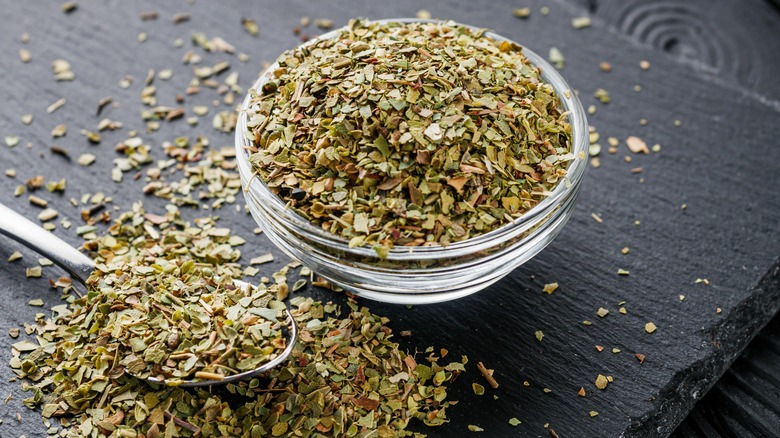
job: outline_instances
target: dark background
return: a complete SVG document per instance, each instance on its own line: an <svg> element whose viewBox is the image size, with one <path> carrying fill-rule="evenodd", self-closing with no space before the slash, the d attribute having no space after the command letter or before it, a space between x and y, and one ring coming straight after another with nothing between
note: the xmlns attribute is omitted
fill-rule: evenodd
<svg viewBox="0 0 780 438"><path fill-rule="evenodd" d="M576 211L566 229L545 251L492 287L459 301L411 308L361 301L375 312L390 317L395 331L412 330L412 337L401 341L411 351L445 347L453 359L468 355L467 372L451 385L450 423L438 429L417 428L431 436L467 436L469 423L481 426L485 436L547 436L552 429L560 436L652 436L669 434L679 426L681 435L773 436L780 428L778 319L771 322L730 369L730 365L780 307L780 246L778 185L780 92L778 54L780 13L775 2L756 0L587 0L334 2L80 1L77 11L64 15L58 1L26 2L0 1L0 97L0 134L22 138L14 149L0 143L0 170L16 169L16 178L0 176L0 201L34 219L41 210L11 193L34 174L69 181L64 195L37 192L75 225L68 231L58 224L55 234L78 246L75 228L83 222L68 199L102 191L124 210L141 198L149 212L159 212L166 202L142 195L143 178L116 184L109 178L116 145L135 129L162 160L161 143L179 136L208 135L213 149L233 145L233 137L210 127L215 108L194 129L181 120L165 123L157 133L145 133L139 95L148 69L173 69L171 81L156 81L159 105L177 106L173 96L183 92L194 74L180 59L188 49L202 56L201 66L228 59L245 90L267 62L301 41L292 31L303 16L332 19L338 27L352 17L387 18L413 16L423 7L437 17L490 28L545 56L554 45L567 57L563 75L586 106L598 108L588 121L601 133L601 166L587 171ZM43 279L25 279L25 268L37 265L37 256L4 239L0 249L0 350L9 358L12 341L5 330L33 321L35 313L47 310L26 305L30 299L44 298L48 307L58 303L57 293L48 288L47 279L63 275L56 267L45 267ZM46 436L39 414L24 407L18 381L1 384L0 397L11 399L0 406L0 437ZM248 241L242 250L247 259L273 250L277 261L261 270L267 275L288 262L262 235L254 236L251 218L231 204L217 211L186 209L186 217L214 214ZM118 105L101 115L124 123L124 129L104 133L101 145L90 145L78 131L96 128L96 101L109 94ZM189 41L196 32L224 39L251 56L246 64L226 53L206 53ZM622 142L617 154L607 154L606 136L623 140L631 134L662 147L660 153L631 154ZM486 384L474 366L478 360L494 370L501 387L480 397L471 392L471 382ZM74 159L86 151L97 156L97 162L86 169L49 152L52 144L68 149ZM71 82L54 82L51 61L68 59L77 78ZM190 116L193 105L210 105L218 93L205 88L182 105ZM240 25L242 16L257 20L260 37L249 36ZM597 87L609 90L613 102L604 106L592 96ZM571 18L592 15L593 26L575 31ZM603 392L592 385L599 373L615 379ZM50 130L62 122L69 127L65 138L51 139ZM527 6L533 11L527 20L515 19L511 9ZM342 298L309 287L303 293L326 299ZM22 65L17 54L22 46L32 53L32 62ZM561 286L552 296L542 293L543 284L556 281ZM175 25L170 21L175 13L191 13L190 21ZM68 102L51 115L45 108L63 96ZM19 248L25 259L11 264L2 261ZM117 82L128 74L136 79L129 89L120 89ZM140 12L158 11L158 20L141 21ZM0 381L14 376L9 367L0 367ZM28 127L19 118L29 112L36 118ZM613 64L610 74L598 69L603 60ZM659 327L652 335L643 331L647 321ZM611 311L603 320L595 314L600 306ZM649 71L638 68L642 59L651 62ZM515 428L507 423L513 416L523 422ZM321 32L312 25L302 31L310 35ZM616 275L618 268L632 272L627 278ZM26 31L31 41L24 45L18 39ZM177 37L185 40L182 49L172 45ZM540 343L533 334L539 329L546 335ZM147 33L147 42L138 42L140 32ZM640 365L636 352L647 357ZM576 395L583 386L587 397Z"/></svg>

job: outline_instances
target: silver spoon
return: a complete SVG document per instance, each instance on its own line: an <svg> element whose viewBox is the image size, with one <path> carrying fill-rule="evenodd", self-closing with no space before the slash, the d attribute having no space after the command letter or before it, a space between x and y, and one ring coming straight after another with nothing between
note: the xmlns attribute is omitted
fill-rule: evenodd
<svg viewBox="0 0 780 438"><path fill-rule="evenodd" d="M15 240L47 258L65 270L74 278L86 286L86 281L94 268L94 262L84 254L56 236L2 204L0 204L0 233ZM290 337L287 346L279 356L258 368L229 376L219 380L190 381L182 380L167 380L150 377L143 379L148 382L172 385L182 387L190 387L222 385L252 377L264 373L285 361L290 354L298 338L298 332L297 325L289 310L285 309L289 326ZM234 284L240 287L246 287L248 283L233 279Z"/></svg>

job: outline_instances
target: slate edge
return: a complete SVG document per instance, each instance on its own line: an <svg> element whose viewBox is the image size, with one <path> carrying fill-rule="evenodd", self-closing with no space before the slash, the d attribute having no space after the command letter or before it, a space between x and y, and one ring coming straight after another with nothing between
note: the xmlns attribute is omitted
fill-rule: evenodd
<svg viewBox="0 0 780 438"><path fill-rule="evenodd" d="M677 372L666 386L657 393L653 409L641 417L632 419L631 423L621 436L625 437L646 436L669 436L687 416L694 406L717 382L752 340L780 309L780 258L777 258L769 270L751 290L750 296L734 307L732 311L717 324L709 328L704 334L710 336L711 353L706 357ZM709 378L714 374L718 379Z"/></svg>

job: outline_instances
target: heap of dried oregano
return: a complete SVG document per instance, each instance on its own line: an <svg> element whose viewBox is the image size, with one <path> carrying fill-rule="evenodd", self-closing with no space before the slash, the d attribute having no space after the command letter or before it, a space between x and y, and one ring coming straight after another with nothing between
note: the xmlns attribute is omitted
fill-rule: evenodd
<svg viewBox="0 0 780 438"><path fill-rule="evenodd" d="M184 371L188 359L165 357L163 343L227 343L239 330L228 331L228 322L255 314L252 309L266 309L267 300L260 300L249 292L231 288L228 280L241 275L235 238L208 218L184 223L174 206L163 216L147 214L138 203L131 212L122 213L106 234L84 245L95 256L98 267L90 280L89 294L53 308L53 319L40 318L35 325L36 339L16 342L11 365L24 380L23 387L33 394L24 403L32 409L42 404L42 415L51 432L60 430L52 418L59 418L61 437L141 437L236 436L255 437L278 436L408 436L407 423L414 417L431 426L445 423L446 397L445 383L464 368L461 362L440 366L435 357L428 357L429 364L419 364L391 341L387 321L350 301L347 315L340 317L340 307L297 296L289 301L301 333L291 358L266 376L226 387L231 395L150 385L127 372L145 373L147 362L155 362L152 373ZM123 286L124 271L153 269L157 288L150 291L153 281ZM142 324L168 325L167 337L138 337ZM286 284L286 269L274 276L276 283L268 287L271 293ZM196 300L188 298L188 288L209 289ZM239 369L240 357L232 357L224 362ZM234 346L249 352L253 347L250 342ZM121 359L127 346L137 353ZM270 312L266 319L273 320L278 313ZM214 317L202 315L210 307ZM146 315L136 313L142 305ZM169 314L171 303L177 309ZM247 328L247 340L253 332ZM120 287L111 288L112 280Z"/></svg>
<svg viewBox="0 0 780 438"><path fill-rule="evenodd" d="M541 201L564 176L571 159L571 129L552 86L542 81L539 68L531 64L517 44L486 38L484 31L444 22L428 23L382 23L354 20L336 37L289 51L280 56L271 79L259 90L253 90L246 135L253 143L250 160L263 182L301 215L322 228L347 239L352 246L367 244L384 251L395 245L443 245L486 233L514 220Z"/></svg>
<svg viewBox="0 0 780 438"><path fill-rule="evenodd" d="M75 302L69 313L61 315L56 322L62 329L63 343L82 341L91 352L96 345L107 348L114 361L128 372L140 378L153 377L171 382L178 380L221 380L224 376L252 370L275 358L287 346L281 329L285 319L284 304L271 298L276 297L265 288L237 287L232 280L233 269L222 269L222 264L239 256L230 244L229 230L216 227L212 220L201 220L194 226L167 222L171 218L145 214L143 224L136 223L134 214L127 213L121 216L105 237L86 244L97 253L96 267L87 282L90 287L88 294ZM161 234L154 229L154 223L164 227Z"/></svg>

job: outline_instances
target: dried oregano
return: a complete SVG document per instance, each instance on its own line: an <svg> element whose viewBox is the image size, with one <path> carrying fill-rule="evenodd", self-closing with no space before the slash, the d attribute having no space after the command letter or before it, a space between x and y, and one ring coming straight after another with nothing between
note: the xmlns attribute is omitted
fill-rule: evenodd
<svg viewBox="0 0 780 438"><path fill-rule="evenodd" d="M540 202L565 175L571 154L571 127L552 86L541 81L540 69L531 64L517 44L489 39L484 32L451 23L381 23L353 20L338 36L283 53L271 78L260 90L252 90L246 135L251 141L250 160L260 178L294 210L318 226L349 241L352 246L368 244L384 252L392 246L445 245L494 230L521 215Z"/></svg>
<svg viewBox="0 0 780 438"><path fill-rule="evenodd" d="M237 287L229 277L214 276L212 265L185 258L165 260L164 253L171 250L171 243L160 245L153 264L119 262L103 264L93 273L88 282L92 287L88 294L76 303L82 306L57 321L59 325L69 327L64 341L82 338L116 345L115 360L129 372L140 378L154 377L172 383L181 380L220 380L226 376L255 369L277 357L286 346L282 329L285 319L284 304L271 299L276 295L263 288Z"/></svg>
<svg viewBox="0 0 780 438"><path fill-rule="evenodd" d="M43 418L61 417L63 437L209 437L238 436L245 437L334 435L411 436L406 426L414 418L432 426L446 423L446 383L465 368L461 362L439 365L435 356L420 364L392 343L388 319L373 314L350 300L344 317L339 306L298 296L289 301L299 329L299 340L288 360L262 377L228 386L229 398L224 393L151 385L130 374L146 374L147 359L152 359L151 374L179 372L189 359L172 357L161 344L196 342L206 332L206 342L230 342L227 318L234 321L232 328L239 333L235 320L259 312L270 320L277 318L276 305L245 290L231 288L230 279L241 276L240 255L229 229L217 227L211 218L185 222L172 205L165 215L146 213L138 203L131 212L122 213L104 236L98 236L84 244L97 265L88 294L52 308L52 318L40 317L29 333L36 337L14 343L10 365L23 380L23 388L33 394L23 401L30 409L41 406ZM144 324L169 328L162 336L139 337ZM286 287L287 267L275 274L270 291ZM240 368L237 361L227 357L225 363ZM178 317L189 323L173 326ZM205 318L208 307L214 312L213 317ZM225 370L202 367L205 372ZM242 345L245 354L253 346ZM247 326L256 321L241 319Z"/></svg>
<svg viewBox="0 0 780 438"><path fill-rule="evenodd" d="M96 267L87 281L89 289L86 295L75 300L67 307L59 305L53 324L60 341L46 346L44 352L50 355L51 365L60 371L74 366L73 360L109 361L113 378L126 371L138 377L155 377L172 383L178 380L219 380L225 376L254 369L275 358L286 346L282 329L285 319L284 304L271 299L276 296L265 288L238 287L231 281L235 273L229 262L238 258L239 252L232 248L228 230L216 227L212 220L201 220L195 225L182 224L175 213L162 216L144 214L140 207L135 212L123 214L105 237L88 242L85 246L96 253Z"/></svg>

